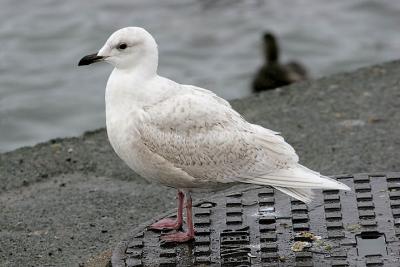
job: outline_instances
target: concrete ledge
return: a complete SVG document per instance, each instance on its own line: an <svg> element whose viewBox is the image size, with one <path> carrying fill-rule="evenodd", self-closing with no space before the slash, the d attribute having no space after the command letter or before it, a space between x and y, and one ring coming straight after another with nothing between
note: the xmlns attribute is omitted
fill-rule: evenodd
<svg viewBox="0 0 400 267"><path fill-rule="evenodd" d="M76 138L58 139L29 148L23 148L0 155L0 266L13 266L76 265L114 246L129 229L174 206L174 190L147 183L128 169L115 155L108 143L104 128ZM232 102L233 106L250 121L281 132L297 151L302 163L325 174L333 174L388 171L398 171L400 154L400 60L381 65L294 85Z"/></svg>

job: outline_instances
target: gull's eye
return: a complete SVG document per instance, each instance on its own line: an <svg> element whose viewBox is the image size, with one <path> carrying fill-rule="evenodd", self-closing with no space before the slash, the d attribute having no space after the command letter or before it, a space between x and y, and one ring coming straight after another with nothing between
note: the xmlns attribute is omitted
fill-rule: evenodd
<svg viewBox="0 0 400 267"><path fill-rule="evenodd" d="M123 50L127 48L127 44L125 43L121 43L118 45L118 48L119 50Z"/></svg>

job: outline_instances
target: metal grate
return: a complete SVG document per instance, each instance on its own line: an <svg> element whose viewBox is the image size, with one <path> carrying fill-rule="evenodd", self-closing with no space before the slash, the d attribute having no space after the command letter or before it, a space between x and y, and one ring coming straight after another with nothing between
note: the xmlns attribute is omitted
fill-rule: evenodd
<svg viewBox="0 0 400 267"><path fill-rule="evenodd" d="M112 266L293 266L400 266L400 173L388 173L384 174L361 174L336 177L352 188L353 192L345 192L334 190L327 190L316 194L316 200L308 206L268 187L252 187L237 193L218 197L211 200L198 202L193 208L196 233L196 239L192 242L184 244L164 243L158 240L161 233L145 229L150 222L135 229L124 241L120 242L114 251L112 259ZM304 248L296 249L297 244L305 244ZM172 211L165 216L176 213Z"/></svg>

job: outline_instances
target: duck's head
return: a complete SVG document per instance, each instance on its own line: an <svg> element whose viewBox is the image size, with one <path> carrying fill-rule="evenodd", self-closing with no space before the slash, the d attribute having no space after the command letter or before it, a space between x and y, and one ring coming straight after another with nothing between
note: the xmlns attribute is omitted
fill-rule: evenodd
<svg viewBox="0 0 400 267"><path fill-rule="evenodd" d="M85 56L78 63L79 66L92 64L93 63L105 61L111 64L118 69L133 69L140 65L147 65L148 67L157 68L158 60L158 52L157 45L154 39L147 31L142 28L136 27L127 27L114 32L108 39L101 49L96 53Z"/></svg>

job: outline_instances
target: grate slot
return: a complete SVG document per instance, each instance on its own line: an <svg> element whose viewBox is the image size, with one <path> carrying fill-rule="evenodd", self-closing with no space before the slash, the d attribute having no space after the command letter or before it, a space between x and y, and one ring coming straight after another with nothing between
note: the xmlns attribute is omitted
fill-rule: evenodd
<svg viewBox="0 0 400 267"><path fill-rule="evenodd" d="M391 173L387 175L363 174L339 177L354 190L347 192L332 190L316 191L315 201L308 206L268 187L249 187L227 195L220 195L194 205L194 220L196 235L195 241L182 244L166 243L160 242L160 235L169 231L152 231L146 227L156 220L135 228L131 233L114 251L112 260L113 266L337 266L386 266L385 264L400 266L399 258L400 248L400 173ZM330 246L329 251L317 246L294 252L290 249L295 241L308 241L313 240L300 234L304 231L320 235L325 246ZM163 217L173 217L176 211L172 211Z"/></svg>

